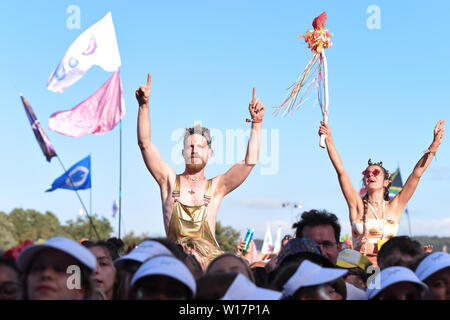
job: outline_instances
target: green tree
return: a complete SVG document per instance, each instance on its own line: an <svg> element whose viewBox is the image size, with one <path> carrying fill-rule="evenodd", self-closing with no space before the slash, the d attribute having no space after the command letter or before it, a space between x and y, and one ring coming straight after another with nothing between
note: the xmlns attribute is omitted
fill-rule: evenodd
<svg viewBox="0 0 450 320"><path fill-rule="evenodd" d="M150 237L145 233L141 235L135 235L133 231L131 231L121 238L124 243L124 249L125 251L131 246L137 245L143 241L144 239Z"/></svg>
<svg viewBox="0 0 450 320"><path fill-rule="evenodd" d="M59 220L53 212L48 211L44 214L32 209L25 210L21 208L15 208L8 214L8 220L13 224L14 236L19 243L24 241L27 239L34 241L41 239L45 240L53 236L62 235L63 231Z"/></svg>
<svg viewBox="0 0 450 320"><path fill-rule="evenodd" d="M240 235L238 231L234 229L230 226L222 226L220 222L221 221L217 221L216 225L216 229L215 236L216 234L216 239L220 247L223 251L228 252L236 253L238 243Z"/></svg>
<svg viewBox="0 0 450 320"><path fill-rule="evenodd" d="M83 238L87 238L94 241L99 240L104 240L108 239L113 231L113 229L108 219L104 217L99 218L96 214L90 217L93 224L99 235L100 239L97 239L96 234L87 217L85 218L78 217L76 221L70 220L66 222L66 225L63 225L62 228L65 234L69 237L79 242Z"/></svg>
<svg viewBox="0 0 450 320"><path fill-rule="evenodd" d="M7 250L16 245L18 242L15 236L14 224L9 220L9 216L4 212L0 212L0 249Z"/></svg>

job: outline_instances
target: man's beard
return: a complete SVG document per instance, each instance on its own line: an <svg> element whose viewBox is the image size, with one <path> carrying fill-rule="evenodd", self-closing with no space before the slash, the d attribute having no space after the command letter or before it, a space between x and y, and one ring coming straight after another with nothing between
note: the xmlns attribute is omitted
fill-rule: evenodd
<svg viewBox="0 0 450 320"><path fill-rule="evenodd" d="M188 159L191 161L186 161L186 167L190 173L194 173L194 174L199 172L206 166L207 162L203 162L202 158L200 163L193 163L195 159Z"/></svg>

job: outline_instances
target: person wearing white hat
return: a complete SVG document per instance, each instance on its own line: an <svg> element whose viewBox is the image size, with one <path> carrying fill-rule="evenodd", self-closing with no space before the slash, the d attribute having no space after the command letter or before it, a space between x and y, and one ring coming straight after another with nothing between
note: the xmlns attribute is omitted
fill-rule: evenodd
<svg viewBox="0 0 450 320"><path fill-rule="evenodd" d="M350 249L343 249L339 254L336 266L342 268L346 269L348 272L344 278L345 281L352 284L357 287L365 291L367 289L367 285L366 285L369 274L365 270L372 264L368 258L358 251Z"/></svg>
<svg viewBox="0 0 450 320"><path fill-rule="evenodd" d="M232 283L227 290L225 294L220 300L278 300L282 297L282 293L274 290L262 288L257 286L245 276L241 273L237 273Z"/></svg>
<svg viewBox="0 0 450 320"><path fill-rule="evenodd" d="M368 284L368 288L366 292L368 300L421 300L428 289L427 285L421 281L411 269L401 266L393 266L382 269L380 273L376 276L372 282Z"/></svg>
<svg viewBox="0 0 450 320"><path fill-rule="evenodd" d="M124 269L130 272L134 273L141 265L145 261L154 256L161 255L172 255L171 251L165 246L159 242L154 240L145 240L135 247L132 251L125 255L119 258L114 261L114 266L118 269Z"/></svg>
<svg viewBox="0 0 450 320"><path fill-rule="evenodd" d="M63 237L54 237L41 244L30 245L23 250L18 257L17 262L18 266L24 274L25 299L32 300L56 300L95 299L95 286L92 279L92 276L96 269L97 263L95 256L86 248L77 242L71 239Z"/></svg>
<svg viewBox="0 0 450 320"><path fill-rule="evenodd" d="M191 272L185 264L180 260L171 255L160 255L152 258L143 263L134 275L131 281L132 288L135 299L140 300L190 300L194 298L196 291L196 282Z"/></svg>
<svg viewBox="0 0 450 320"><path fill-rule="evenodd" d="M442 300L450 300L450 254L443 252L435 252L428 255L420 261L415 271L416 274L420 280L426 283L432 296L431 299Z"/></svg>
<svg viewBox="0 0 450 320"><path fill-rule="evenodd" d="M347 270L336 268L326 268L305 259L295 270L295 271L292 275L293 268L296 264L286 265L283 273L287 275L292 274L285 283L283 286L283 293L284 299L295 300L344 300L346 296L345 282L344 284L342 278L347 272ZM281 271L279 277L283 277Z"/></svg>

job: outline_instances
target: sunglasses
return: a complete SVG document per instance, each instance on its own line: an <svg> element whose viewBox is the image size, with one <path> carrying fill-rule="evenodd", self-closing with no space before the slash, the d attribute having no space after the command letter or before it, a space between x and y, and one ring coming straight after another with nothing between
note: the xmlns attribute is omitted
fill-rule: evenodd
<svg viewBox="0 0 450 320"><path fill-rule="evenodd" d="M370 177L371 174L375 177L379 175L382 172L378 169L374 169L373 171L366 170L365 169L362 173L363 176L367 178Z"/></svg>

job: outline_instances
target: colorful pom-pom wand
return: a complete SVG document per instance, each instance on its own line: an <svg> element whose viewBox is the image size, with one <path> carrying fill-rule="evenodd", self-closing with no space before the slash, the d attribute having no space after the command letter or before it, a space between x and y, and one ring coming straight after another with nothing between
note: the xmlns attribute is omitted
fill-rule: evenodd
<svg viewBox="0 0 450 320"><path fill-rule="evenodd" d="M289 87L290 91L281 105L276 107L275 116L284 108L283 117L289 113L293 113L303 103L307 100L306 96L310 88L315 84L318 88L318 100L322 113L324 122L328 123L328 110L329 106L328 87L328 77L327 62L324 49L332 47L332 43L329 38L333 36L325 27L327 15L325 11L314 19L312 23L314 30L308 30L305 35L300 36L308 43L308 46L314 54L312 58L293 86ZM320 146L325 149L325 135L321 135L320 140ZM323 103L322 100L322 88L323 90ZM310 84L305 86L306 82ZM302 93L299 98L300 91ZM303 87L306 89L302 91Z"/></svg>

